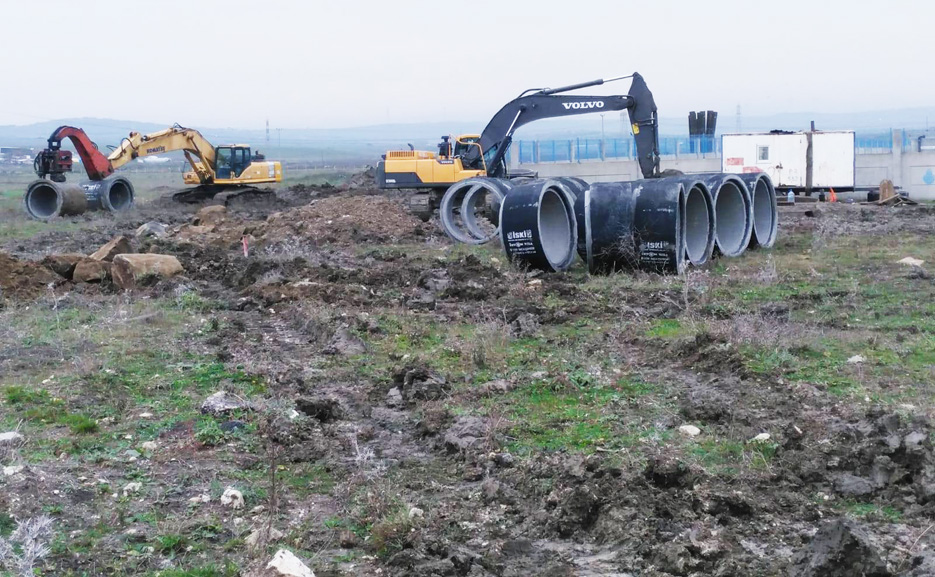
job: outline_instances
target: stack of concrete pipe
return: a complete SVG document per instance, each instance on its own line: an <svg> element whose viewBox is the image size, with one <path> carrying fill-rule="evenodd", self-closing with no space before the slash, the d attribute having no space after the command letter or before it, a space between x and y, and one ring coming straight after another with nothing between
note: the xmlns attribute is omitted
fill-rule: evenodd
<svg viewBox="0 0 935 577"><path fill-rule="evenodd" d="M58 183L43 179L32 182L27 188L24 200L28 214L37 220L49 220L56 217L81 214L87 211L105 210L113 213L129 209L134 204L134 190L130 181L123 177L118 176L99 181L92 181L80 184Z"/></svg>
<svg viewBox="0 0 935 577"><path fill-rule="evenodd" d="M642 270L666 273L681 273L690 265L703 265L715 256L736 257L751 247L769 248L775 242L778 224L775 189L766 174L727 174L717 173L631 181L589 184L577 178L533 180L517 185L501 180L479 178L450 189L442 203L442 224L448 234L459 241L480 244L499 235L508 258L519 266L549 271L564 271L573 264L576 253L585 261L591 273L606 273L622 270ZM491 226L482 231L477 225L476 214L482 202L499 207L496 230Z"/></svg>

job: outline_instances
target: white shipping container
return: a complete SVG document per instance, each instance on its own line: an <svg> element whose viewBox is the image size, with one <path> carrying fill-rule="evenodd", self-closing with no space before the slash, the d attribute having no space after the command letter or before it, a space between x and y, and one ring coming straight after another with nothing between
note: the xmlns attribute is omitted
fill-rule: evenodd
<svg viewBox="0 0 935 577"><path fill-rule="evenodd" d="M737 134L726 134L722 136L722 171L730 173L750 173L765 172L778 188L792 188L796 190L821 189L833 188L837 190L853 189L855 185L855 133L851 131L817 131L811 132Z"/></svg>

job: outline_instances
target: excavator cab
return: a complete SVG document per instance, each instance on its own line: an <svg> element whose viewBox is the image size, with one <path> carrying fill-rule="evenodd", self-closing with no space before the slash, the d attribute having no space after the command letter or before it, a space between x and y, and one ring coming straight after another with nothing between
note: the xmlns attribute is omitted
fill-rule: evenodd
<svg viewBox="0 0 935 577"><path fill-rule="evenodd" d="M251 147L243 145L226 145L216 147L216 179L232 179L239 178L241 174L251 163L252 158L251 153Z"/></svg>
<svg viewBox="0 0 935 577"><path fill-rule="evenodd" d="M453 156L458 157L463 157L469 150L471 148L475 146L479 146L480 135L461 135L456 139Z"/></svg>

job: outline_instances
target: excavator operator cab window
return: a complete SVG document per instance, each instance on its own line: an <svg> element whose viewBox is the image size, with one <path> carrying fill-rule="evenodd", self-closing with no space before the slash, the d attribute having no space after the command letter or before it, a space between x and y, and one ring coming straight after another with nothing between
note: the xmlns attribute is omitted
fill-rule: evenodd
<svg viewBox="0 0 935 577"><path fill-rule="evenodd" d="M460 138L456 140L454 150L453 157L463 157L469 150L478 140L477 138Z"/></svg>
<svg viewBox="0 0 935 577"><path fill-rule="evenodd" d="M216 170L217 178L222 179L227 179L239 177L244 170L251 164L251 152L249 147L217 147L216 152L217 163Z"/></svg>

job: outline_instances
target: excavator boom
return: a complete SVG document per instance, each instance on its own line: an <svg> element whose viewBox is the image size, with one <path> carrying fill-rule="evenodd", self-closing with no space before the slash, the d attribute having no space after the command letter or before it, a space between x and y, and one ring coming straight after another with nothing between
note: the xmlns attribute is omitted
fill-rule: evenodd
<svg viewBox="0 0 935 577"><path fill-rule="evenodd" d="M117 169L137 158L174 151L184 151L189 162L202 183L209 183L215 179L216 154L214 146L209 142L196 130L176 125L165 130L145 135L132 131L107 158L113 168Z"/></svg>
<svg viewBox="0 0 935 577"><path fill-rule="evenodd" d="M541 119L611 111L627 110L629 115L636 144L641 172L647 178L658 176L659 166L657 109L653 97L641 75L634 72L630 91L628 95L598 96L568 95L563 92L599 85L626 77L609 80L597 80L554 89L527 91L507 104L497 112L482 132L479 144L483 152L483 163L476 149L469 152L463 160L465 166L477 169L486 164L488 176L501 177L506 175L504 159L516 129L522 126Z"/></svg>
<svg viewBox="0 0 935 577"><path fill-rule="evenodd" d="M380 188L411 188L439 190L465 179L481 176L500 178L508 177L506 158L514 133L520 127L541 119L626 110L629 116L641 173L646 179L659 176L658 124L657 111L653 96L641 75L636 73L628 76L590 81L552 89L528 89L501 108L491 119L478 138L464 136L456 140L453 155L446 136L437 154L423 151L389 151L377 167L377 183ZM572 95L568 92L624 79L632 78L629 94L605 96Z"/></svg>

